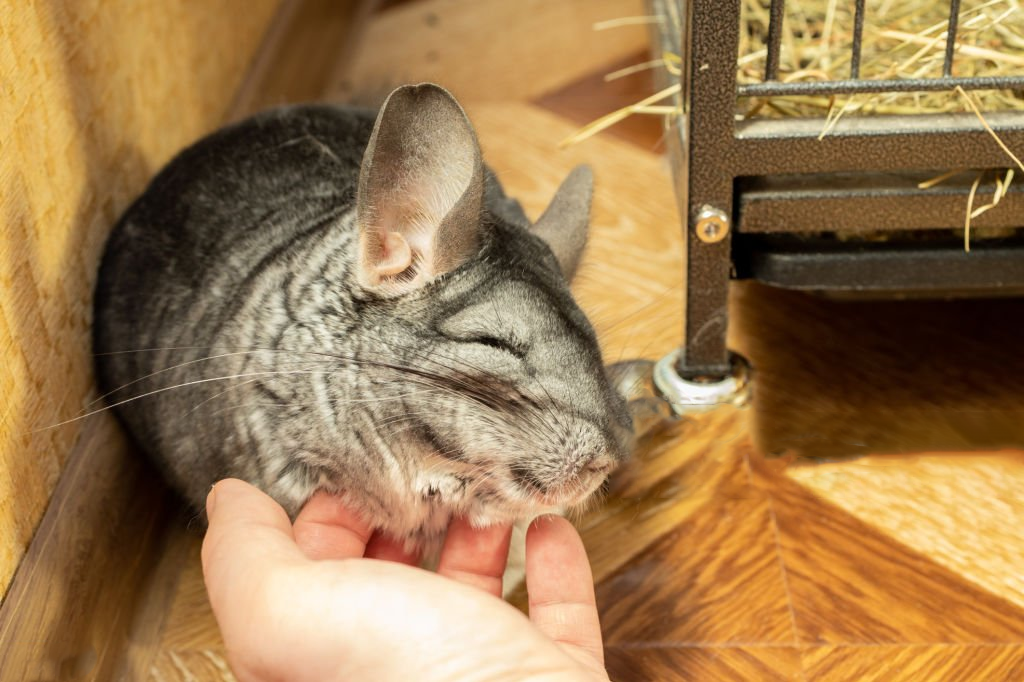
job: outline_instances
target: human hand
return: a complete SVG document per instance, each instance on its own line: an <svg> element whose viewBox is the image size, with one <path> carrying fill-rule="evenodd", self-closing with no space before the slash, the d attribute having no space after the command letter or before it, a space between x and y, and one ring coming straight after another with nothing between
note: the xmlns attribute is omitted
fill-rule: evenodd
<svg viewBox="0 0 1024 682"><path fill-rule="evenodd" d="M591 572L581 540L572 525L557 516L535 520L528 531L526 565L530 610L529 618L499 598L511 529L507 526L476 530L460 520L452 523L436 574L418 568L398 544L376 535L335 497L316 494L292 524L279 504L247 483L231 479L219 482L206 500L210 526L202 546L202 563L209 596L235 672L240 680L347 680L447 682L538 681L607 681Z"/></svg>

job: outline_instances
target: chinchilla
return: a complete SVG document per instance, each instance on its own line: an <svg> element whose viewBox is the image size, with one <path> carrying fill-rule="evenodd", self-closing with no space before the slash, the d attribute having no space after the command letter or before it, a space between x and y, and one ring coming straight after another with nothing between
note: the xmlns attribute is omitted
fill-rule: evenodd
<svg viewBox="0 0 1024 682"><path fill-rule="evenodd" d="M200 509L213 482L225 477L239 477L263 489L293 516L318 488L340 494L378 529L417 550L436 546L453 515L480 525L515 520L584 502L627 454L631 426L625 405L606 377L594 331L567 288L585 243L592 186L590 170L580 166L569 175L540 219L532 225L485 165L471 124L451 94L434 84L395 89L379 112L324 105L296 106L269 111L214 133L174 157L119 220L106 245L95 295L94 342L100 386L133 437L186 499Z"/></svg>

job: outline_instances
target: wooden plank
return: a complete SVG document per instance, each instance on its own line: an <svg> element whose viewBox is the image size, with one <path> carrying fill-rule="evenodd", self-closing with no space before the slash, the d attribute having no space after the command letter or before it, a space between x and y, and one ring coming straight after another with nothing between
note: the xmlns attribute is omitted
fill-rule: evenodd
<svg viewBox="0 0 1024 682"><path fill-rule="evenodd" d="M664 495L665 487L674 488L675 504L696 506L683 518L677 518L673 528L641 553L631 557L617 571L598 581L597 596L606 646L657 646L743 644L796 645L785 578L779 559L768 497L751 483L745 460L751 447L743 441L719 445L646 492L642 500L648 503ZM647 513L634 513L631 526L605 522L606 529L617 528L614 536L625 542L625 535L646 535L651 523ZM667 509L656 516L672 518L672 512ZM691 496L701 501L694 505Z"/></svg>
<svg viewBox="0 0 1024 682"><path fill-rule="evenodd" d="M617 682L649 682L653 680L668 682L675 680L705 680L717 682L794 682L802 681L800 651L793 647L744 646L730 647L609 647L606 651L606 665L611 678Z"/></svg>
<svg viewBox="0 0 1024 682"><path fill-rule="evenodd" d="M395 7L373 18L362 36L359 49L350 62L341 62L328 95L345 100L367 92L378 97L399 84L434 81L450 89L461 101L532 99L589 73L595 64L611 63L647 49L647 34L645 26L630 26L594 32L593 24L600 21L645 14L641 0L516 0L424 0Z"/></svg>
<svg viewBox="0 0 1024 682"><path fill-rule="evenodd" d="M646 62L651 58L648 49L598 68L561 88L544 94L534 102L538 105L582 127L612 112L635 104L655 91L654 70L649 69L609 81L605 81L605 76L619 70ZM666 129L663 115L634 114L606 129L603 134L632 142L642 149L658 154L665 152Z"/></svg>
<svg viewBox="0 0 1024 682"><path fill-rule="evenodd" d="M235 682L235 678L226 661L226 653L221 649L205 649L199 650L180 651L168 650L160 652L148 674L144 679L154 682Z"/></svg>
<svg viewBox="0 0 1024 682"><path fill-rule="evenodd" d="M232 110L237 115L243 115L269 107L290 103L321 100L337 63L350 59L357 44L356 36L372 12L378 0L284 0L249 72L232 105Z"/></svg>
<svg viewBox="0 0 1024 682"><path fill-rule="evenodd" d="M5 136L0 151L0 528L0 593L4 592L39 523L79 434L81 422L48 428L79 415L93 390L90 344L91 293L104 240L117 217L161 164L180 148L221 121L279 0L227 0L217 3L139 3L128 0L83 0L75 2L7 2L0 14L0 128Z"/></svg>
<svg viewBox="0 0 1024 682"><path fill-rule="evenodd" d="M60 679L111 680L134 613L141 585L160 553L170 497L158 476L144 460L133 453L115 421L107 415L90 420L62 476L34 540L11 585L0 611L0 680L41 680Z"/></svg>
<svg viewBox="0 0 1024 682"><path fill-rule="evenodd" d="M988 591L1024 607L1024 573L1021 569L1021 549L1024 545L1024 505L1020 504L1024 481L1024 452L928 454L900 457L871 456L844 463L803 464L787 468L787 475L820 496L905 545L925 554L933 560Z"/></svg>
<svg viewBox="0 0 1024 682"><path fill-rule="evenodd" d="M757 479L769 492L778 528L779 549L785 568L799 642L806 644L863 644L1024 643L1024 609L973 585L960 575L827 502L789 479L768 473L764 464L753 458Z"/></svg>
<svg viewBox="0 0 1024 682"><path fill-rule="evenodd" d="M171 514L167 522L163 541L157 551L156 565L148 574L140 587L132 625L126 637L116 679L131 682L149 678L162 650L164 635L173 616L172 612L185 576L191 567L200 568L198 550L203 531L189 510L177 506L177 513ZM216 627L211 614L210 623Z"/></svg>
<svg viewBox="0 0 1024 682"><path fill-rule="evenodd" d="M899 646L886 645L866 647L846 646L809 647L803 654L802 659L806 682L913 682L945 680L959 682L989 682L1019 680L1024 679L1024 645L965 645L939 644L935 645Z"/></svg>

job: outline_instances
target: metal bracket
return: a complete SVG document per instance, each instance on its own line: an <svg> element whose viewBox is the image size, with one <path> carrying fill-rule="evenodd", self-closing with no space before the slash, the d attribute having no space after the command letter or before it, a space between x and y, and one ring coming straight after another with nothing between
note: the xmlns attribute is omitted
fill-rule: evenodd
<svg viewBox="0 0 1024 682"><path fill-rule="evenodd" d="M745 406L749 402L751 394L751 369L749 363L738 354L730 354L731 373L724 378L702 379L683 379L676 370L681 349L672 352L657 362L646 360L623 361L609 367L609 375L615 387L626 399L633 422L635 435L639 437L663 423L694 414L707 412L721 405Z"/></svg>
<svg viewBox="0 0 1024 682"><path fill-rule="evenodd" d="M677 368L681 351L677 349L657 362L653 370L653 382L658 395L667 402L676 418L689 414L707 412L721 405L745 406L749 401L751 393L750 375L751 371L749 363L737 354L730 354L731 373L724 378L694 379L685 379L678 374Z"/></svg>

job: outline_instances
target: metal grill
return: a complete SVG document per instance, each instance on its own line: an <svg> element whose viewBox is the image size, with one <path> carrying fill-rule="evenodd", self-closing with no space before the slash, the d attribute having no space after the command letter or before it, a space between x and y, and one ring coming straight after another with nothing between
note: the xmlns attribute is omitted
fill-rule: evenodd
<svg viewBox="0 0 1024 682"><path fill-rule="evenodd" d="M785 11L785 0L771 0L769 12L769 24L764 82L754 84L740 84L737 89L740 97L770 97L792 95L826 95L872 93L949 91L959 86L965 90L1015 89L1024 87L1024 76L978 77L956 77L952 76L959 22L960 0L951 0L948 19L942 77L909 79L860 79L860 68L865 10L865 0L854 0L855 8L849 79L788 83L779 81L782 28Z"/></svg>
<svg viewBox="0 0 1024 682"><path fill-rule="evenodd" d="M771 0L763 82L738 84L736 58L741 27L740 0L648 0L654 15L673 18L656 26L655 55L671 52L682 57L678 104L682 113L669 123L668 138L680 211L684 218L687 250L685 340L677 368L682 376L724 376L730 369L726 345L728 284L731 278L752 278L780 286L830 292L931 295L1024 292L1024 242L1018 232L1013 239L987 241L967 254L952 231L962 227L971 181L951 182L930 190L919 189L919 181L952 169L1005 169L1010 160L972 113L847 117L821 139L822 119L812 118L734 120L737 97L941 91L955 89L1024 89L1024 77L954 77L960 1L951 0L942 77L926 79L862 79L861 59L866 1L855 0L849 78L812 82L782 82L779 77L784 0ZM1017 182L998 208L979 217L976 228L1014 229L1024 224L1024 193ZM1019 112L986 113L986 121L1011 149L1024 150L1024 116ZM841 241L818 236L824 231L840 229L851 233L887 235L883 241ZM675 77L664 75L666 87Z"/></svg>

